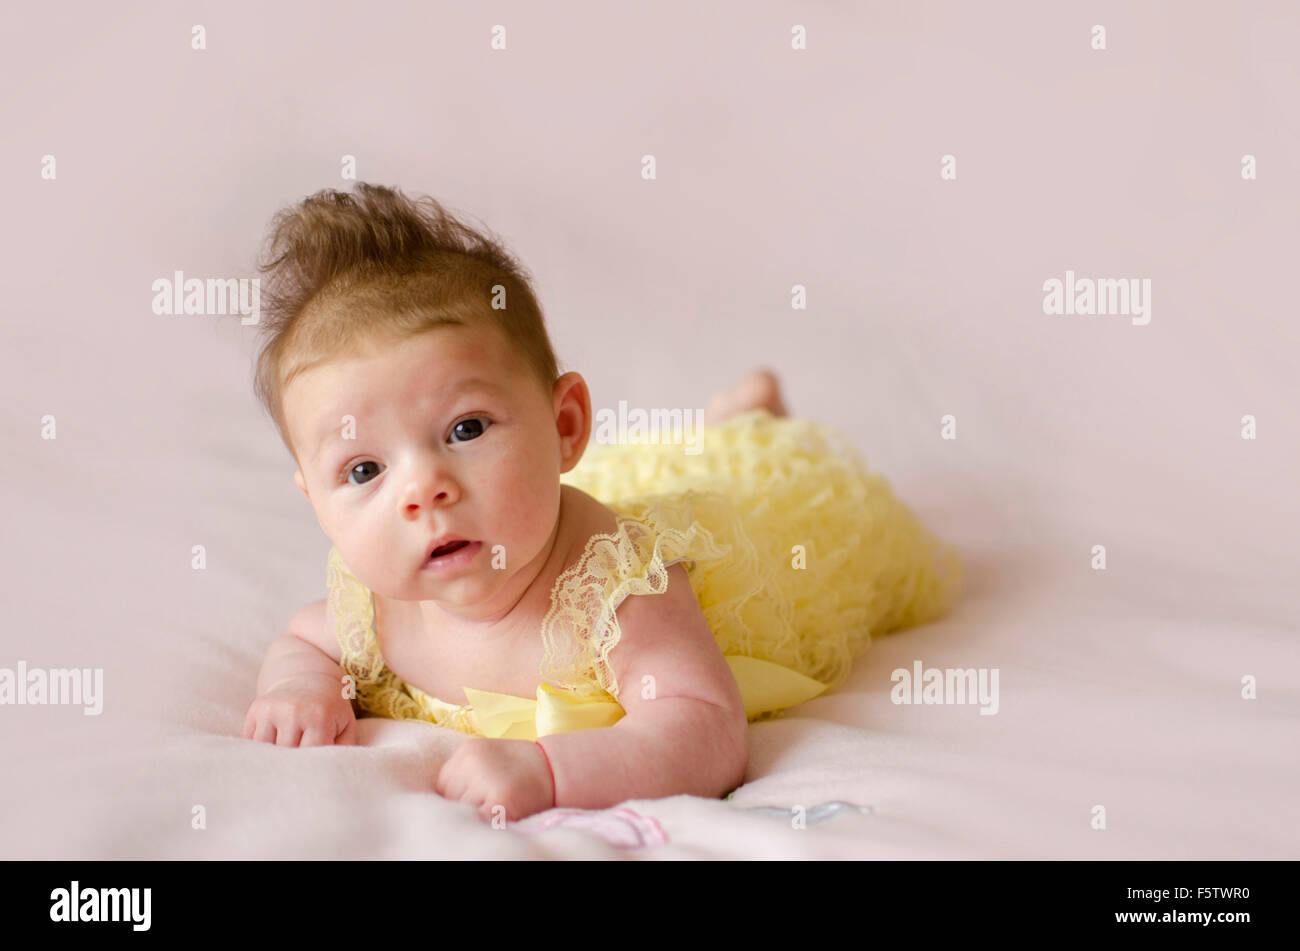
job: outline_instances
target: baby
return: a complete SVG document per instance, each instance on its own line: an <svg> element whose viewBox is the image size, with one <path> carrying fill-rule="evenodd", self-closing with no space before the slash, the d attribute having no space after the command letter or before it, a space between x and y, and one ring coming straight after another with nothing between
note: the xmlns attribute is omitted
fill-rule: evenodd
<svg viewBox="0 0 1300 951"><path fill-rule="evenodd" d="M412 200L396 190L358 183L353 194L324 191L277 216L271 239L256 390L298 466L294 478L331 542L331 596L303 607L265 656L242 736L287 747L356 743L356 715L363 710L429 720L474 734L445 762L432 785L437 794L474 805L481 817L515 820L557 806L599 809L630 799L690 794L717 798L741 784L749 761L748 722L755 714L803 701L841 679L873 629L889 629L935 615L928 551L911 559L924 570L890 576L888 585L916 593L890 607L869 588L833 625L860 632L841 636L835 670L801 666L807 651L782 654L728 641L713 629L741 630L739 610L777 581L727 593L728 577L712 568L749 551L748 580L760 574L739 519L718 519L710 533L692 508L675 529L651 507L640 521L561 479L583 460L594 427L590 392L579 372L560 373L528 275L499 244L470 230L430 199ZM705 411L707 425L777 426L786 414L774 376L763 370L716 397ZM561 651L555 622L567 618L572 671L589 675L588 691L543 673ZM877 485L835 456L839 467L899 519L911 516ZM701 602L725 604L734 625L707 618ZM928 538L918 526L900 521L899 538ZM761 704L779 686L805 691ZM679 495L705 512L711 495Z"/></svg>
<svg viewBox="0 0 1300 951"><path fill-rule="evenodd" d="M474 258L448 265L458 248L431 248L431 274L358 274L386 251L414 253L420 236L413 221L409 233L357 235L357 246L317 250L332 261L309 260L311 284L280 305L267 358L264 394L279 397L277 423L299 467L293 478L348 565L372 591L382 652L390 670L433 696L463 704L462 684L527 697L537 692L542 647L536 636L555 580L581 553L589 536L614 528L616 515L586 492L560 484L560 476L578 463L591 435L593 416L588 386L576 371L560 375L537 306L511 267ZM446 762L433 786L441 795L474 804L486 819L497 804L513 820L556 805L598 809L624 800L687 793L717 797L741 784L748 758L748 726L737 688L679 563L665 597L629 597L618 610L622 646L613 656L621 681L636 683L650 673L657 684L654 701L626 691L619 699L627 714L610 728L557 734L533 741L472 738ZM267 653L243 736L287 746L355 743L356 726L326 600L303 607ZM783 412L771 378L760 374L719 396L705 413L710 420L761 405ZM289 220L275 242L279 251L300 256L320 207ZM367 204L398 214L404 203L395 195L358 186ZM415 309L421 292L443 305L426 314ZM492 284L499 284L506 309L491 308ZM501 569L491 563L498 545L505 555Z"/></svg>

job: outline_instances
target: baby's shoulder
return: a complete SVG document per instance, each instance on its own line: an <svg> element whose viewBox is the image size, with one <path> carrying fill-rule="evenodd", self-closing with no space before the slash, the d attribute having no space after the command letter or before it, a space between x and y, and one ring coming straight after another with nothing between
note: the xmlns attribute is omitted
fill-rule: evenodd
<svg viewBox="0 0 1300 951"><path fill-rule="evenodd" d="M611 508L583 493L572 497L573 538L570 544L570 562L553 587L551 611L542 623L543 678L555 684L594 685L617 698L631 662L652 663L660 674L675 668L662 639L666 631L675 638L695 636L704 644L713 636L689 581L689 568L679 562L693 562L696 557L719 554L692 533L683 533L655 518L657 498ZM618 643L628 645L616 657L610 654Z"/></svg>

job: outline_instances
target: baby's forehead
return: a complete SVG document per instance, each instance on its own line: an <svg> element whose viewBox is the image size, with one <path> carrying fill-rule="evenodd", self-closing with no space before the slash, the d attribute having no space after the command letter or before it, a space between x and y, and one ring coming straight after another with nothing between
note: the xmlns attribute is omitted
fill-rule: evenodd
<svg viewBox="0 0 1300 951"><path fill-rule="evenodd" d="M347 411L355 413L381 408L370 403L384 401L384 394L395 390L414 400L441 392L449 400L461 389L472 385L506 398L520 386L520 369L500 347L510 348L498 335L475 333L475 327L452 326L399 341L364 340L304 368L283 388L285 421L304 438L312 438L307 429L318 428L323 420L333 424L350 396L356 399Z"/></svg>
<svg viewBox="0 0 1300 951"><path fill-rule="evenodd" d="M433 329L403 336L392 335L359 337L342 343L333 353L319 358L302 367L294 381L311 379L315 389L343 384L362 385L372 382L381 383L390 380L383 368L392 367L392 374L408 368L410 375L426 379L453 379L466 375L507 381L512 375L512 349L506 340L490 326L447 324Z"/></svg>

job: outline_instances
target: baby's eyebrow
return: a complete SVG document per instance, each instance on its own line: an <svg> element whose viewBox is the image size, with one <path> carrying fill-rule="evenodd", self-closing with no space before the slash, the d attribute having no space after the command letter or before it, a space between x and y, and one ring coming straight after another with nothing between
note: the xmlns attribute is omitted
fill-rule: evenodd
<svg viewBox="0 0 1300 951"><path fill-rule="evenodd" d="M311 457L311 462L315 463L328 444L341 439L341 424L328 423L317 434L316 448ZM486 390L504 392L504 388L486 378L472 377L460 381L451 391L451 395L457 395L472 389Z"/></svg>

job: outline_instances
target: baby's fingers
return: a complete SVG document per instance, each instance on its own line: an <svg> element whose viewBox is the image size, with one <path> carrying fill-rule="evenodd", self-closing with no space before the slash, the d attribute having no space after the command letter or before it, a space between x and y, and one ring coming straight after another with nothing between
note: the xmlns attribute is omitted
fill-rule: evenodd
<svg viewBox="0 0 1300 951"><path fill-rule="evenodd" d="M315 746L332 745L334 741L332 734L333 731L324 727L310 726L303 733L300 746L305 747Z"/></svg>
<svg viewBox="0 0 1300 951"><path fill-rule="evenodd" d="M442 797L452 801L460 801L468 785L467 780L459 774L452 762L448 761L442 767L434 784L435 792Z"/></svg>
<svg viewBox="0 0 1300 951"><path fill-rule="evenodd" d="M246 713L241 732L241 737L248 740L259 739L258 731L265 718L259 713L259 703L255 700L250 706ZM272 730L271 739L275 738Z"/></svg>
<svg viewBox="0 0 1300 951"><path fill-rule="evenodd" d="M254 722L254 731L251 738L259 742L265 742L274 744L276 740L276 728L273 721L268 718L260 718Z"/></svg>
<svg viewBox="0 0 1300 951"><path fill-rule="evenodd" d="M295 724L286 724L283 728L279 728L276 735L275 742L278 746L294 747L298 746L303 734L302 728Z"/></svg>
<svg viewBox="0 0 1300 951"><path fill-rule="evenodd" d="M358 729L355 717L350 716L343 730L333 742L337 745L356 745L358 741Z"/></svg>
<svg viewBox="0 0 1300 951"><path fill-rule="evenodd" d="M334 720L321 720L311 721L304 731L300 746L348 745L356 742L355 718L349 710L346 721L341 718Z"/></svg>

